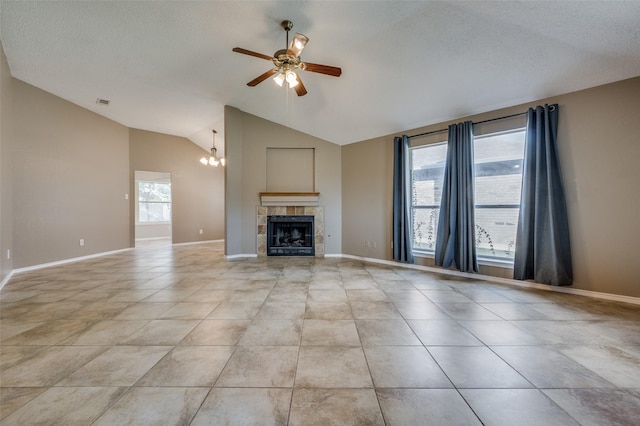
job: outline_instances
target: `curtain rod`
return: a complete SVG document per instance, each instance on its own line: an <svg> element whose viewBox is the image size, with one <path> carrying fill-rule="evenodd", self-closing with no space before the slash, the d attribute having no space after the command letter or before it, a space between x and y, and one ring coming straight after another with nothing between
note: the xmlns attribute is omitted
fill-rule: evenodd
<svg viewBox="0 0 640 426"><path fill-rule="evenodd" d="M501 120L520 116L525 115L528 113L526 112L521 112L523 113L518 113L506 116L490 119L484 120L477 122L473 122L473 125L486 123ZM448 131L448 128L444 128L446 129L441 129L433 131L423 133L410 136L408 136L409 139L417 137L426 136L428 135L440 133Z"/></svg>

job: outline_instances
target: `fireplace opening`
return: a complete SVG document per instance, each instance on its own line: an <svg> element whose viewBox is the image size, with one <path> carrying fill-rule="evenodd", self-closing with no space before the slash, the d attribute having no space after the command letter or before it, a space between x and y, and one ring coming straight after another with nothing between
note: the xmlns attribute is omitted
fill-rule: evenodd
<svg viewBox="0 0 640 426"><path fill-rule="evenodd" d="M315 256L313 236L314 238L314 217L301 215L283 216L276 215L267 217L267 256Z"/></svg>

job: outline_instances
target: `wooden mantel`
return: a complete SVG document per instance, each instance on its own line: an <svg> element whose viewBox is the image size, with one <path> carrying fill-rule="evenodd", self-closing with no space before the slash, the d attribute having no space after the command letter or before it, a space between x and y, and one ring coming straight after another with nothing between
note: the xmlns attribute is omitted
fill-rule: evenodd
<svg viewBox="0 0 640 426"><path fill-rule="evenodd" d="M319 192L259 192L262 207L263 206L318 206L319 198Z"/></svg>

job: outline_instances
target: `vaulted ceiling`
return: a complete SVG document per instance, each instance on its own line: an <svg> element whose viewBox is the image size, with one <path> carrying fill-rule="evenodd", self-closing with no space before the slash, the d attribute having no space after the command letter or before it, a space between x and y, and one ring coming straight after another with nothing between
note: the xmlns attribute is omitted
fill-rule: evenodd
<svg viewBox="0 0 640 426"><path fill-rule="evenodd" d="M0 34L12 76L130 127L187 137L207 150L211 145L213 127L224 137L224 104L338 144L346 144L640 75L640 1L619 2L387 1L212 1L206 2L0 1ZM300 32L311 38L302 55L303 60L342 67L342 76L338 78L302 71L301 75L309 94L298 98L293 90L279 87L269 79L251 89L246 83L274 66L268 61L231 52L237 46L269 55L285 46L285 34L279 24L285 18L294 22L293 33ZM97 97L110 100L108 107L95 102Z"/></svg>

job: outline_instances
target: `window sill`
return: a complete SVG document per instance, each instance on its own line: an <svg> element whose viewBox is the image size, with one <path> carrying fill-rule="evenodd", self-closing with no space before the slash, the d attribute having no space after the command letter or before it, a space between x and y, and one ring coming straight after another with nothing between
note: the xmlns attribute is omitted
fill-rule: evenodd
<svg viewBox="0 0 640 426"><path fill-rule="evenodd" d="M478 258L478 263L481 265L496 267L511 269L513 269L513 261L505 260L494 259L484 258Z"/></svg>
<svg viewBox="0 0 640 426"><path fill-rule="evenodd" d="M509 269L513 269L513 261L503 260L484 258L481 257L477 259L479 265L495 267ZM424 258L434 259L434 252L418 250L413 251L414 256Z"/></svg>

